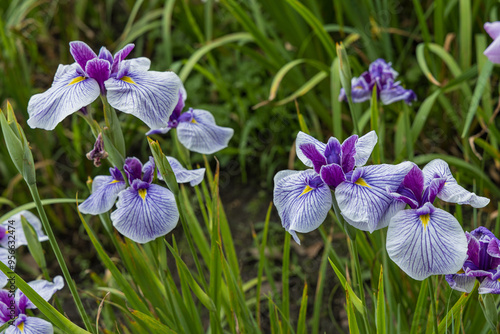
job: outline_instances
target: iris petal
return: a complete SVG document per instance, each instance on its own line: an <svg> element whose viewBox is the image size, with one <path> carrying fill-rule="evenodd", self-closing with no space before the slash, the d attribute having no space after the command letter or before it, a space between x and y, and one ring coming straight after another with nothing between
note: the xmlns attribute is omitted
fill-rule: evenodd
<svg viewBox="0 0 500 334"><path fill-rule="evenodd" d="M479 287L478 292L480 294L488 294L486 293L500 294L500 282L496 279L491 279L487 276L482 282Z"/></svg>
<svg viewBox="0 0 500 334"><path fill-rule="evenodd" d="M80 41L72 41L74 42L70 42L70 52L75 60L80 66L82 70L85 70L86 65L88 61L92 59L97 57L97 56L93 50L85 43Z"/></svg>
<svg viewBox="0 0 500 334"><path fill-rule="evenodd" d="M28 104L28 113L30 117L27 122L30 127L35 128L42 128L48 130L54 129L56 125L69 115L92 103L100 95L100 90L98 82L91 78L84 78L81 73L77 72L78 64L72 65L59 65L54 81L50 89L43 93L32 96Z"/></svg>
<svg viewBox="0 0 500 334"><path fill-rule="evenodd" d="M185 169L178 160L172 157L167 156L168 161L175 175L176 179L178 183L190 183L190 185L194 187L196 185L200 184L203 180L205 172L205 168L201 168L192 170Z"/></svg>
<svg viewBox="0 0 500 334"><path fill-rule="evenodd" d="M414 164L405 162L394 166L385 164L362 167L358 167L352 174L351 182L343 182L335 189L335 195L342 215L348 223L359 229L372 232L387 225L387 219L390 219L389 214L394 214L394 210L402 206L400 205L394 205L388 212L393 199L386 190L387 189L394 191L398 188L407 173Z"/></svg>
<svg viewBox="0 0 500 334"><path fill-rule="evenodd" d="M164 127L167 123L171 114L177 103L179 97L178 93L180 85L180 80L176 74L172 72L138 71L132 71L120 79L112 78L108 79L105 83L108 100L111 106L125 113L129 113L140 119L152 129Z"/></svg>
<svg viewBox="0 0 500 334"><path fill-rule="evenodd" d="M48 237L44 234L40 220L34 214L29 211L24 210L19 213L9 218L0 224L0 226L5 228L6 232L9 230L7 226L12 226L15 233L15 244L16 248L27 245L27 241L26 236L22 227L21 216L24 216L27 221L33 228L37 234L40 242L47 241ZM0 239L0 245L4 247L8 248L8 237L4 237ZM13 219L14 223L10 225L9 221L12 221Z"/></svg>
<svg viewBox="0 0 500 334"><path fill-rule="evenodd" d="M81 213L96 215L104 213L110 210L113 206L119 193L126 187L125 182L116 180L111 176L98 176L94 178L92 188L92 194L78 207Z"/></svg>
<svg viewBox="0 0 500 334"><path fill-rule="evenodd" d="M11 255L7 249L2 247L0 247L0 261L6 265L11 269L13 270L15 267L16 261L15 257L9 260L9 255ZM0 288L2 288L7 284L8 280L7 276L2 272L0 270ZM13 261L13 263L9 265L9 261Z"/></svg>
<svg viewBox="0 0 500 334"><path fill-rule="evenodd" d="M8 327L5 332L7 334L53 334L54 332L52 324L42 319L35 317L26 316L25 314L22 314L14 321L13 326Z"/></svg>
<svg viewBox="0 0 500 334"><path fill-rule="evenodd" d="M190 121L180 121L177 130L177 135L180 142L191 151L203 154L212 154L226 147L234 132L233 129L216 125L213 115L207 111L199 109L193 109Z"/></svg>
<svg viewBox="0 0 500 334"><path fill-rule="evenodd" d="M424 174L426 186L428 186L433 178L446 178L445 184L437 195L441 199L447 202L461 204L468 204L476 208L480 208L486 206L490 201L488 198L482 197L468 191L459 185L453 176L447 163L440 159L435 159L428 163L422 170Z"/></svg>
<svg viewBox="0 0 500 334"><path fill-rule="evenodd" d="M489 34L492 39L498 39L496 38L500 36L500 21L496 21L498 22L488 22L484 24L484 28L487 33Z"/></svg>
<svg viewBox="0 0 500 334"><path fill-rule="evenodd" d="M355 145L356 154L354 156L356 166L363 166L368 160L376 144L378 139L377 135L375 131L371 131L366 134L358 139Z"/></svg>
<svg viewBox="0 0 500 334"><path fill-rule="evenodd" d="M472 292L473 289L475 284L476 278L474 277L467 276L464 274L453 274L451 275L446 275L446 280L452 289L463 292L468 293Z"/></svg>
<svg viewBox="0 0 500 334"><path fill-rule="evenodd" d="M300 241L295 232L307 233L314 230L320 226L326 218L328 212L332 206L332 196L329 188L326 184L321 183L315 188L310 187L309 183L318 177L313 170L308 170L304 171L282 171L276 174L274 181L274 203L277 209L281 219L282 225L293 237L296 242L300 244Z"/></svg>
<svg viewBox="0 0 500 334"><path fill-rule="evenodd" d="M307 144L313 144L316 148L321 154L325 154L326 146L327 145L319 141L313 137L301 131L297 134L296 143L296 152L297 156L305 165L309 167L313 167L313 164L311 160L307 158L300 148L302 145Z"/></svg>
<svg viewBox="0 0 500 334"><path fill-rule="evenodd" d="M500 63L500 39L497 38L488 46L484 52L484 55L492 62L498 64Z"/></svg>
<svg viewBox="0 0 500 334"><path fill-rule="evenodd" d="M403 210L397 213L390 222L387 237L387 250L390 257L399 267L411 277L418 280L422 280L432 275L455 274L461 269L467 256L467 240L460 224L451 214L443 210L434 208L431 203L426 203L421 209L415 209Z"/></svg>
<svg viewBox="0 0 500 334"><path fill-rule="evenodd" d="M28 285L40 295L45 301L49 301L54 294L58 291L64 288L64 281L63 277L58 275L58 276L54 277L53 282L51 282L42 279L29 282ZM37 308L24 294L19 288L16 292L16 300L18 301L22 298L26 298L26 303L24 303L22 311L25 309L35 309Z"/></svg>
<svg viewBox="0 0 500 334"><path fill-rule="evenodd" d="M177 225L179 215L174 196L169 190L159 185L151 184L148 189L141 189L137 191L131 188L122 191L119 195L119 199L116 205L117 209L111 213L111 219L114 226L121 234L134 241L140 243L145 243L151 241L168 233Z"/></svg>

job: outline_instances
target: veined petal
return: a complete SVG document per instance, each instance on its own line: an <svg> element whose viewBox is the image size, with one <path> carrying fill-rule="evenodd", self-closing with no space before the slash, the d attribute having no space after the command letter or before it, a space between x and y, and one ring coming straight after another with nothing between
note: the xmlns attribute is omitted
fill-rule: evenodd
<svg viewBox="0 0 500 334"><path fill-rule="evenodd" d="M98 83L100 87L103 94L105 93L104 86L104 82L109 79L110 73L110 64L107 60L95 58L88 61L85 70L87 74L90 78L95 79Z"/></svg>
<svg viewBox="0 0 500 334"><path fill-rule="evenodd" d="M488 22L484 24L484 27L485 31L489 34L492 39L498 39L496 38L500 36L500 21L495 21L497 22Z"/></svg>
<svg viewBox="0 0 500 334"><path fill-rule="evenodd" d="M85 43L80 41L72 41L74 42L70 42L70 52L77 63L80 65L81 69L85 70L86 65L88 61L92 59L97 57L96 53Z"/></svg>
<svg viewBox="0 0 500 334"><path fill-rule="evenodd" d="M300 241L295 232L307 233L314 230L320 226L326 218L328 212L332 206L332 197L331 192L328 186L322 182L316 182L317 175L313 170L299 171L282 171L276 174L274 181L274 203L277 209L282 222L282 226L291 234L296 242L300 244Z"/></svg>
<svg viewBox="0 0 500 334"><path fill-rule="evenodd" d="M177 135L180 142L191 151L203 154L212 154L226 147L234 132L232 128L217 126L213 115L207 111L199 109L192 109L191 112L187 112L181 115L181 119L186 114L191 113L191 116L188 121L181 121L179 118L179 124L177 128Z"/></svg>
<svg viewBox="0 0 500 334"><path fill-rule="evenodd" d="M429 202L419 209L402 210L395 215L390 222L387 237L387 250L390 257L397 265L411 277L418 280L422 280L432 275L455 274L461 269L467 257L467 240L460 224L450 213L434 207Z"/></svg>
<svg viewBox="0 0 500 334"><path fill-rule="evenodd" d="M173 157L167 156L168 161L175 175L176 179L178 183L187 183L189 182L191 186L195 187L193 186L200 184L203 180L205 172L205 168L201 168L192 170L189 170L183 167L179 161Z"/></svg>
<svg viewBox="0 0 500 334"><path fill-rule="evenodd" d="M58 275L59 276L54 277L53 282L51 282L42 279L29 282L28 285L40 295L45 301L49 301L56 292L64 288L64 281L63 277ZM37 307L18 289L15 294L16 294L16 301L26 298L25 302L21 303L18 303L18 307L22 306L21 310L24 314L25 309L36 309Z"/></svg>
<svg viewBox="0 0 500 334"><path fill-rule="evenodd" d="M376 144L378 139L377 135L375 131L371 131L366 134L358 139L355 145L356 154L354 156L356 166L363 166L368 160Z"/></svg>
<svg viewBox="0 0 500 334"><path fill-rule="evenodd" d="M117 181L111 176L96 176L93 181L93 185L92 194L78 207L81 213L96 215L104 213L110 210L114 205L119 193L126 187L125 181Z"/></svg>
<svg viewBox="0 0 500 334"><path fill-rule="evenodd" d="M130 187L119 194L119 199L117 203L117 208L111 215L111 219L116 229L122 234L132 240L139 243L145 243L151 241L168 233L177 225L179 215L174 196L169 190L159 185L152 184L146 189L140 189L137 191Z"/></svg>
<svg viewBox="0 0 500 334"><path fill-rule="evenodd" d="M297 156L305 165L309 167L313 167L313 164L311 160L307 158L300 148L300 146L301 146L305 144L313 144L320 153L323 154L325 153L326 145L313 137L301 131L297 134L296 143L296 152Z"/></svg>
<svg viewBox="0 0 500 334"><path fill-rule="evenodd" d="M446 280L452 289L463 292L468 293L472 292L473 289L475 284L476 278L474 277L467 276L464 274L450 274L452 275L447 275L445 276Z"/></svg>
<svg viewBox="0 0 500 334"><path fill-rule="evenodd" d="M81 73L77 72L79 64L71 65L59 65L52 87L43 93L32 96L28 104L28 108L29 118L27 122L30 127L35 128L42 128L48 130L54 129L56 125L69 115L92 103L100 95L100 90L98 82L91 78L85 78Z"/></svg>
<svg viewBox="0 0 500 334"><path fill-rule="evenodd" d="M121 78L129 72L140 71L148 71L150 68L151 62L148 58L144 57L140 57L138 58L131 59L129 60L125 60L121 62L120 69L117 74L116 77L120 79Z"/></svg>
<svg viewBox="0 0 500 334"><path fill-rule="evenodd" d="M497 38L487 47L483 54L492 62L498 64L500 63L500 39Z"/></svg>
<svg viewBox="0 0 500 334"><path fill-rule="evenodd" d="M488 198L479 196L473 193L468 191L459 185L453 176L447 163L440 159L435 159L428 163L423 169L425 180L425 185L428 186L433 178L446 178L445 184L437 195L437 197L447 202L461 204L468 204L476 208L481 208L487 205L490 201Z"/></svg>
<svg viewBox="0 0 500 334"><path fill-rule="evenodd" d="M335 189L335 195L342 215L348 223L359 229L372 232L387 225L387 219L390 219L386 212L393 214L395 209L399 208L401 205L395 205L388 211L393 201L392 196L385 190L388 189L394 191L398 188L407 172L408 172L414 164L406 162L396 165L385 165L387 164L359 167L353 171L351 182L343 182Z"/></svg>
<svg viewBox="0 0 500 334"><path fill-rule="evenodd" d="M98 56L99 59L103 59L108 61L111 65L113 62L113 57L109 50L105 47L103 45L100 50Z"/></svg>
<svg viewBox="0 0 500 334"><path fill-rule="evenodd" d="M478 291L479 294L485 294L489 293L496 294L500 294L500 281L497 280L499 279L490 279L489 277L485 277L481 284L480 285Z"/></svg>
<svg viewBox="0 0 500 334"><path fill-rule="evenodd" d="M127 44L125 47L120 50L116 52L113 58L112 69L112 73L117 73L119 69L120 65L120 64L130 53L134 48L134 44Z"/></svg>
<svg viewBox="0 0 500 334"><path fill-rule="evenodd" d="M52 324L42 319L35 317L31 317L24 314L20 314L18 318L14 321L13 326L8 326L5 332L7 334L53 334L54 332Z"/></svg>
<svg viewBox="0 0 500 334"><path fill-rule="evenodd" d="M312 162L315 171L319 174L321 170L322 166L326 165L327 161L324 155L318 151L315 145L311 143L307 143L299 146L300 151L304 154L304 156Z"/></svg>
<svg viewBox="0 0 500 334"><path fill-rule="evenodd" d="M356 151L355 144L358 139L358 135L353 135L349 137L342 143L341 151L342 149L341 164L342 168L345 173L352 171L355 165L355 160L354 155L355 157Z"/></svg>
<svg viewBox="0 0 500 334"><path fill-rule="evenodd" d="M12 226L11 230L15 232L15 244L16 248L27 245L27 240L23 230L22 225L21 216L23 216L27 221L34 229L38 236L40 242L47 241L48 237L44 234L40 220L34 214L26 210L24 210L19 213L9 218L5 221L0 224L1 227L5 228L5 236L0 236L0 245L4 247L8 248L8 235L9 230L8 227ZM15 221L10 225L9 221Z"/></svg>
<svg viewBox="0 0 500 334"><path fill-rule="evenodd" d="M8 250L6 248L0 247L0 261L6 265L10 268L15 267L16 262L16 258L12 256L10 260L9 258L10 254ZM0 270L0 288L2 288L7 284L8 280L7 276L2 272ZM9 261L13 261L12 265L9 264Z"/></svg>
<svg viewBox="0 0 500 334"><path fill-rule="evenodd" d="M108 79L105 83L108 100L111 106L123 112L131 114L140 119L152 129L164 127L167 123L171 114L177 103L179 97L178 93L181 82L179 78L175 73L171 72L141 71L133 71L119 79L113 78Z"/></svg>
<svg viewBox="0 0 500 334"><path fill-rule="evenodd" d="M148 131L146 134L148 136L150 136L156 134L165 134L169 132L171 128L167 126L167 127L160 128L153 130Z"/></svg>
<svg viewBox="0 0 500 334"><path fill-rule="evenodd" d="M340 184L346 180L345 174L344 173L342 169L338 164L332 163L333 164L326 165L321 167L320 174L323 181L329 186L333 188L335 188Z"/></svg>

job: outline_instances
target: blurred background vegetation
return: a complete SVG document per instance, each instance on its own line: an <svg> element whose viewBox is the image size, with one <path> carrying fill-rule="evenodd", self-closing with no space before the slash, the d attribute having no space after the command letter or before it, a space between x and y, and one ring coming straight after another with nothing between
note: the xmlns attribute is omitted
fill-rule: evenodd
<svg viewBox="0 0 500 334"><path fill-rule="evenodd" d="M257 256L251 246L252 231L261 232L267 207L272 197L272 179L277 171L288 168L304 168L294 155L293 144L299 128L299 114L313 135L322 140L332 135L344 139L353 132L348 105L337 101L340 84L336 62L335 43L342 41L346 46L353 74L358 77L377 57L391 61L405 87L415 90L419 100L409 107L399 103L379 108L379 133L382 162L392 163L410 159L421 165L437 157L445 159L465 187L492 199L492 205L482 211L457 212L466 231L480 224L498 231L496 206L500 197L499 121L493 118L498 99L498 70L481 54L491 41L484 31L483 24L498 19L499 2L491 0L439 0L435 1L351 0L318 1L314 0L219 0L144 0L60 1L12 0L0 2L0 104L11 102L22 125L28 117L26 109L30 97L49 88L58 65L73 63L68 42L75 40L84 41L97 51L103 45L113 52L130 42L136 45L131 57L145 56L151 59L153 71L173 70L183 78L188 94L187 105L212 111L219 125L232 127L236 132L228 148L216 154L222 165L221 191L243 268L252 276ZM84 156L93 146L93 137L82 119L73 114L52 132L24 127L34 152L38 170L38 183L43 198L71 198L88 196L88 189L82 175L94 176L106 173L107 165L96 169ZM327 233L332 226L330 217L324 228L303 238L305 246L292 250L291 284L298 301L305 280L316 295L311 313L326 320L320 327L326 330L332 319L339 328L346 328L343 312L343 292L330 270L327 274L329 282L317 285L319 272L325 275L326 257L322 257L323 239L319 233ZM47 207L51 221L67 248L73 271L84 281L100 267L94 263L94 252L83 253L76 247L87 240L72 207L60 205ZM0 148L0 208L2 212L31 200L28 191L10 160L4 144ZM130 155L146 161L147 143L144 134L148 129L130 115L118 114L125 125L124 131ZM268 243L270 263L279 263L284 232L274 211ZM360 131L366 134L372 127L369 102L360 105ZM176 155L169 133L163 149L167 154ZM345 253L345 242L332 244L340 254ZM410 305L417 292L411 291L402 305ZM331 240L344 239L337 231L329 234ZM377 272L379 268L374 264L366 270ZM194 155L193 162L201 162L203 157ZM292 305L292 312L297 312L300 305Z"/></svg>

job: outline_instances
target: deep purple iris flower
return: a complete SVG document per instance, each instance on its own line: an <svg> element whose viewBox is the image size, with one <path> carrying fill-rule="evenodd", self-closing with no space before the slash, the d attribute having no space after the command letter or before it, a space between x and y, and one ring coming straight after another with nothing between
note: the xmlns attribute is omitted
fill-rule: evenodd
<svg viewBox="0 0 500 334"><path fill-rule="evenodd" d="M374 86L376 85L377 89L377 98L385 105L391 104L398 101L403 101L409 105L413 102L417 100L416 94L411 90L404 89L399 82L394 81L399 74L392 68L391 64L382 59L378 59L370 64L368 71L362 73L360 77L354 77L351 81L352 88L351 92L353 103L359 103L370 100ZM339 97L339 101L346 101L347 99L344 89L342 87Z"/></svg>
<svg viewBox="0 0 500 334"><path fill-rule="evenodd" d="M396 190L406 174L411 169L412 164L407 162L396 165L377 165L362 167L367 161L377 141L377 134L373 131L361 137L354 135L348 138L341 144L334 136L325 144L302 132L297 135L296 146L297 157L307 166L314 168L303 171L295 171L287 170L278 172L274 179L274 203L281 218L283 227L293 236L295 241L301 243L295 232L307 233L319 227L325 219L333 204L332 191L333 190L343 217L348 223L359 229L372 232L383 227L387 226L391 217L399 210L404 209L404 204L396 201L386 192L386 187Z"/></svg>
<svg viewBox="0 0 500 334"><path fill-rule="evenodd" d="M234 130L226 127L217 126L214 118L212 114L205 110L189 108L187 112L181 113L185 105L185 101L187 97L187 92L181 84L178 102L168 122L166 127L149 131L146 135L159 134L164 134L173 128L177 128L177 135L180 143L191 151L203 154L212 154L228 146L229 141L233 135Z"/></svg>
<svg viewBox="0 0 500 334"><path fill-rule="evenodd" d="M492 63L500 64L500 21L496 21L498 22L493 22L485 23L484 26L485 31L489 34L493 41L484 52L484 56L485 54Z"/></svg>
<svg viewBox="0 0 500 334"><path fill-rule="evenodd" d="M35 334L52 334L54 331L52 324L42 319L36 317L30 316L32 310L37 308L20 290L16 290L13 296L10 290L2 289L0 292L0 326L10 321L15 317L14 323L5 330L5 334L37 333ZM40 295L45 301L49 301L53 294L64 287L64 282L62 276L56 276L52 283L45 280L38 280L27 283L32 289ZM13 309L10 307L14 305Z"/></svg>
<svg viewBox="0 0 500 334"><path fill-rule="evenodd" d="M478 196L466 190L458 184L452 175L448 165L445 161L437 159L430 162L421 170L415 165L405 177L402 183L395 191L387 188L388 193L398 202L409 205L410 209L399 211L390 221L387 236L387 250L390 257L397 265L411 277L418 280L422 280L432 275L449 274L455 273L462 267L467 255L467 241L461 226L454 216L443 210L435 207L433 203L436 198L453 203L470 205L477 208L484 207L489 203L489 199Z"/></svg>
<svg viewBox="0 0 500 334"><path fill-rule="evenodd" d="M491 293L496 294L500 294L500 240L494 236L494 234L484 227L479 227L473 231L465 233L468 245L467 250L467 259L459 271L455 274L446 275L446 279L452 289L464 292L469 293L473 290L476 279L480 282L478 293L482 294Z"/></svg>
<svg viewBox="0 0 500 334"><path fill-rule="evenodd" d="M139 243L145 243L153 240L170 232L177 224L179 215L174 196L170 190L162 186L152 183L155 169L154 161L151 157L149 162L144 165L136 158L127 158L125 161L124 170L127 176L129 186L128 187L119 169L115 167L110 168L110 176L95 176L92 186L92 193L79 207L80 212L96 215L110 211L118 198L116 205L117 209L111 213L111 219L116 229L122 234L130 239ZM193 186L199 183L203 180L205 169L187 170L174 158L167 157L178 182L183 183L188 182Z"/></svg>
<svg viewBox="0 0 500 334"><path fill-rule="evenodd" d="M40 128L51 130L66 117L79 110L84 109L93 102L101 95L105 95L110 105L123 112L131 114L140 119L152 129L157 129L167 124L170 116L178 101L178 92L181 85L179 77L174 72L163 72L149 71L151 61L144 57L128 60L124 60L134 48L134 44L128 44L113 56L105 47L101 48L98 55L86 44L80 41L70 42L70 51L76 62L71 65L59 65L51 88L43 93L32 96L28 105L29 118L27 122L33 128Z"/></svg>

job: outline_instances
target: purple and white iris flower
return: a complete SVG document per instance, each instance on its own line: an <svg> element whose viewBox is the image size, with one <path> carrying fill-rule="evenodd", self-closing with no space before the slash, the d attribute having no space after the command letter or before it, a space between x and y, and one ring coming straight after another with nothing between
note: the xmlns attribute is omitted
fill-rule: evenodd
<svg viewBox="0 0 500 334"><path fill-rule="evenodd" d="M105 47L101 48L98 55L86 44L80 41L70 42L70 51L76 62L70 65L59 65L51 88L43 93L32 96L28 105L29 120L27 121L30 127L51 130L66 117L94 102L101 95L105 96L111 106L123 112L131 114L140 119L152 129L158 129L166 124L178 101L178 93L181 83L179 78L174 72L163 72L149 71L150 65L150 60L144 57L128 60L124 60L134 48L134 44L128 44L113 56Z"/></svg>
<svg viewBox="0 0 500 334"><path fill-rule="evenodd" d="M494 236L494 234L484 227L479 227L473 231L465 233L468 245L467 252L467 258L461 269L456 274L446 275L446 279L451 288L463 292L470 293L474 287L476 279L480 282L478 294L494 293L492 294L500 294L500 282L497 280L500 279L500 240Z"/></svg>
<svg viewBox="0 0 500 334"><path fill-rule="evenodd" d="M229 141L233 135L234 131L233 129L216 125L215 119L211 113L205 110L189 108L187 112L181 113L185 105L185 101L187 97L187 93L183 86L179 90L179 98L176 106L168 122L166 127L149 131L146 135L159 134L164 134L173 128L177 128L177 135L180 143L191 151L203 154L212 154L227 147Z"/></svg>
<svg viewBox="0 0 500 334"><path fill-rule="evenodd" d="M22 227L21 216L23 216L26 220L34 229L38 236L39 241L42 242L47 241L48 237L44 234L41 223L37 216L28 211L24 210L10 217L6 220L0 223L0 246L3 247L8 248L8 239L9 231L15 231L15 247L17 248L27 245L27 241L26 236Z"/></svg>
<svg viewBox="0 0 500 334"><path fill-rule="evenodd" d="M411 90L404 89L400 84L400 82L395 80L398 74L392 67L391 64L382 59L377 59L369 65L369 70L362 73L360 77L355 77L351 79L351 95L354 103L359 103L370 100L374 86L376 85L377 89L377 99L385 105L391 104L398 101L403 101L410 106L412 102L417 100L416 94ZM339 101L346 101L347 99L344 88L342 88L339 97Z"/></svg>
<svg viewBox="0 0 500 334"><path fill-rule="evenodd" d="M283 227L291 234L296 242L301 243L295 232L307 233L314 230L322 224L333 204L331 189L335 191L335 197L337 201L342 215L348 223L359 229L372 232L388 225L390 218L399 210L403 209L404 205L395 201L386 191L386 185L391 189L396 190L406 174L411 169L412 164L407 162L396 165L377 165L362 167L367 161L377 141L377 134L373 131L359 138L356 134L348 138L341 144L334 136L325 144L302 132L297 135L296 146L297 157L307 166L314 168L303 171L295 171L287 170L278 172L274 179L274 203L281 218Z"/></svg>
<svg viewBox="0 0 500 334"><path fill-rule="evenodd" d="M168 233L177 225L179 215L174 196L171 191L164 187L152 183L155 169L154 160L152 159L144 165L136 158L126 158L124 169L130 186L128 187L119 169L115 167L110 168L110 176L96 176L92 185L92 193L79 207L80 212L96 215L104 213L111 210L117 199L116 208L110 216L114 226L121 234L138 243L145 243L151 241ZM178 182L189 182L194 186L202 181L205 170L201 169L189 171L183 168L177 160L168 157L172 164L172 168Z"/></svg>
<svg viewBox="0 0 500 334"><path fill-rule="evenodd" d="M11 321L15 316L15 319L9 327L2 333L11 334L52 334L54 331L52 324L42 319L28 315L27 310L32 310L37 308L20 290L16 290L14 295L8 290L2 289L0 292L0 326ZM38 280L27 283L32 289L40 295L44 300L48 301L56 291L61 290L64 286L64 282L62 276L56 276L52 283L45 280ZM11 305L15 306L13 315Z"/></svg>
<svg viewBox="0 0 500 334"><path fill-rule="evenodd" d="M493 41L484 52L484 54L492 63L500 64L500 20L495 22L489 22L484 24L485 31L489 34Z"/></svg>
<svg viewBox="0 0 500 334"><path fill-rule="evenodd" d="M489 203L489 199L478 196L466 190L458 184L452 175L448 165L445 161L437 159L430 162L421 170L416 166L407 174L397 191L387 189L396 201L409 205L410 209L399 211L390 221L387 237L387 250L390 257L399 267L411 277L418 280L422 280L432 275L455 274L461 269L467 257L467 240L460 224L454 216L447 212L434 206L433 202L437 197L444 201L459 204L468 204L476 208L484 207Z"/></svg>

